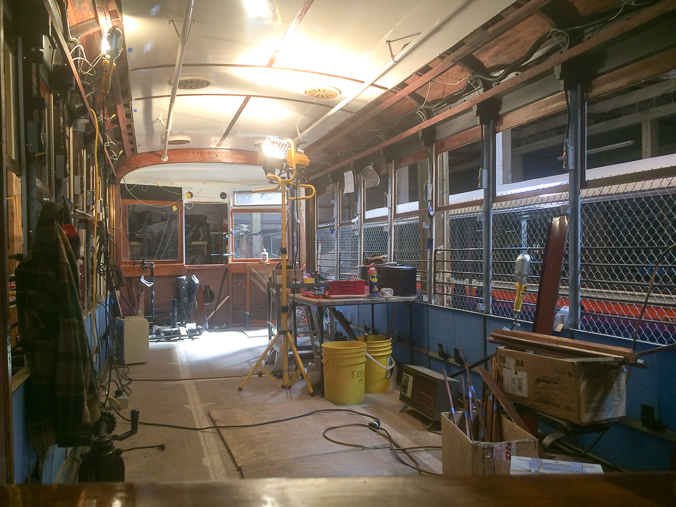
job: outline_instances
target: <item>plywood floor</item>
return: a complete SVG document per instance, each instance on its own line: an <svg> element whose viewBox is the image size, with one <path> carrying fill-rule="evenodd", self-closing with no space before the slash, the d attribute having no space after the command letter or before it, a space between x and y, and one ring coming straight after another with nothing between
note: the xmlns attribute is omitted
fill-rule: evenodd
<svg viewBox="0 0 676 507"><path fill-rule="evenodd" d="M135 450L124 454L127 481L169 481L220 480L228 478L377 476L388 475L408 475L417 473L394 460L385 441L366 428L357 426L332 431L330 435L334 439L377 448L368 450L341 446L325 440L321 435L328 427L348 423L368 423L369 419L350 414L330 412L311 416L290 422L253 428L195 431L163 427L142 426L137 435L116 445L120 448L165 444L166 450L147 449ZM238 331L206 333L196 340L151 343L148 363L129 367L128 375L134 379L128 408L122 412L126 416L132 408L140 409L140 421L194 427L205 427L215 424L246 424L283 418L325 408L339 408L319 396L310 397L302 380L288 390L278 389L268 377L253 376L241 392L238 387L267 344L267 337L251 338ZM400 446L441 446L441 436L425 431L421 417L409 411L399 413L403 405L398 400L398 392L367 396L363 404L347 407L378 417ZM422 468L440 473L440 450L411 452ZM118 432L127 431L129 423L118 421ZM215 380L188 380L219 376L232 377ZM142 379L165 379L157 382L149 382Z"/></svg>

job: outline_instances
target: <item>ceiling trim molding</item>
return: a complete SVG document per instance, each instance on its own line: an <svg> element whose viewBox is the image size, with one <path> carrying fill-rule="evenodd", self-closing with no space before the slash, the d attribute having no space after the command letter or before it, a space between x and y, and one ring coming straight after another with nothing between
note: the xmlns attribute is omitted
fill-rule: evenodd
<svg viewBox="0 0 676 507"><path fill-rule="evenodd" d="M227 149L175 149L168 152L169 159L167 163L194 163L198 162L209 163L229 163L234 164L257 165L257 152L241 150ZM160 150L159 151L149 152L138 154L125 161L118 169L117 174L120 181L127 175L134 171L146 167L165 164L160 160L164 152Z"/></svg>
<svg viewBox="0 0 676 507"><path fill-rule="evenodd" d="M326 77L330 77L354 82L360 84L364 84L364 80L333 74L318 72L309 70L281 67L270 67L263 65L249 65L241 64L219 63L185 63L182 67L221 67L244 68L267 69L303 73ZM175 66L172 64L162 64L153 66L137 67L128 69L129 72L163 69L167 68L171 69ZM390 90L382 85L372 84L371 87L380 89L384 91Z"/></svg>
<svg viewBox="0 0 676 507"><path fill-rule="evenodd" d="M244 97L248 99L257 98L293 102L315 106L318 106L328 108L332 108L333 104L327 104L306 100L264 95L253 95L242 93L188 93L184 94L177 94L177 97L189 97L193 96L200 97L204 96L225 97ZM169 94L165 94L161 95L157 95L134 98L134 101L148 100L168 98L172 95ZM354 111L344 109L345 112L354 114Z"/></svg>

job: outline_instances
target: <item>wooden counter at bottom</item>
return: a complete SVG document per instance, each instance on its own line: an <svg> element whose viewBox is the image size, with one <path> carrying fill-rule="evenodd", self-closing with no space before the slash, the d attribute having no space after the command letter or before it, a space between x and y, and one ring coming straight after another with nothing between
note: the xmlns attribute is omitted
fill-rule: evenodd
<svg viewBox="0 0 676 507"><path fill-rule="evenodd" d="M330 506L371 507L375 505L400 506L430 506L451 505L455 507L484 505L499 506L506 505L522 507L539 506L606 505L619 506L676 505L676 473L643 473L637 474L560 475L477 477L365 477L297 479L255 479L202 483L98 483L67 485L0 486L0 505L8 507L66 506L127 507L145 507L198 506L202 507L241 506Z"/></svg>

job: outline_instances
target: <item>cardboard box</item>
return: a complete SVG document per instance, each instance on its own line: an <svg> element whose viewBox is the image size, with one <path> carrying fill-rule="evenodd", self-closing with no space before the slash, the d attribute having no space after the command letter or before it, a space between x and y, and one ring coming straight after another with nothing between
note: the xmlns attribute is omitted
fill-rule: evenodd
<svg viewBox="0 0 676 507"><path fill-rule="evenodd" d="M287 269L287 286L293 285L293 282L304 283L304 273L302 269ZM281 269L279 270L275 270L276 278L276 284L281 286L282 282Z"/></svg>
<svg viewBox="0 0 676 507"><path fill-rule="evenodd" d="M528 457L512 456L511 465L511 475L552 474L602 474L603 472L601 465L557 460L532 458Z"/></svg>
<svg viewBox="0 0 676 507"><path fill-rule="evenodd" d="M552 416L579 424L585 424L618 419L626 414L626 367L608 358L561 358L500 348L497 351L497 382L511 400L522 405Z"/></svg>
<svg viewBox="0 0 676 507"><path fill-rule="evenodd" d="M442 465L443 475L509 475L512 456L538 457L538 444L537 439L505 417L501 415L500 420L504 441L495 443L485 442L472 442L449 418L449 414L445 412L442 416ZM456 421L460 420L462 414L455 413Z"/></svg>
<svg viewBox="0 0 676 507"><path fill-rule="evenodd" d="M147 362L149 351L149 323L144 317L136 316L130 316L123 318L117 317L116 322L117 330L116 330L120 345L118 349L118 358L126 365L142 363Z"/></svg>

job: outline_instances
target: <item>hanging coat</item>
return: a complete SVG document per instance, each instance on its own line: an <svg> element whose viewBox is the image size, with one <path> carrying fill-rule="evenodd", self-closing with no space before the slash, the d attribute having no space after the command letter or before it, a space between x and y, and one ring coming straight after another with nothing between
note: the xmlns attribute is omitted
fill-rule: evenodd
<svg viewBox="0 0 676 507"><path fill-rule="evenodd" d="M65 213L63 206L48 201L42 208L35 231L34 244L26 258L16 269L17 305L21 343L25 351L31 372L28 406L31 432L37 451L44 451L55 443L61 446L89 445L92 433L92 424L100 417L98 396L92 359L78 294L79 275L76 260L66 235L62 229Z"/></svg>

